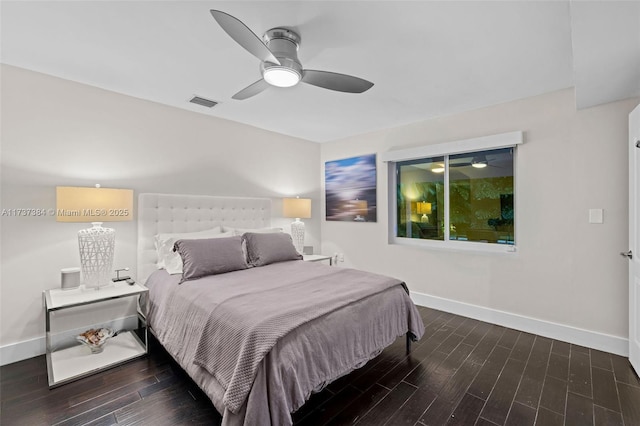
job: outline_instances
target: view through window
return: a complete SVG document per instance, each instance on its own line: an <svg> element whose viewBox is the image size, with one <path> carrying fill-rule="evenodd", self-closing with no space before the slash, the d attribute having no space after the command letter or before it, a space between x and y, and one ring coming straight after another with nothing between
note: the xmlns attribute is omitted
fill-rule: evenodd
<svg viewBox="0 0 640 426"><path fill-rule="evenodd" d="M511 245L515 244L514 225L514 147L497 149L397 162L397 210L396 237L430 240L452 240Z"/></svg>

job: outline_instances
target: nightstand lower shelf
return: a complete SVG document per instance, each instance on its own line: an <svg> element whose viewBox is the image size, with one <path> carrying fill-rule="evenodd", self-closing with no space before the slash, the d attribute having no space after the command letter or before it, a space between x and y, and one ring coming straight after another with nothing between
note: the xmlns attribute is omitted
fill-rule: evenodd
<svg viewBox="0 0 640 426"><path fill-rule="evenodd" d="M303 260L308 262L312 262L329 261L329 265L332 266L333 264L333 258L332 256L320 255L303 255Z"/></svg>
<svg viewBox="0 0 640 426"><path fill-rule="evenodd" d="M106 342L101 353L92 354L89 348L81 344L47 354L50 374L49 381L51 387L57 386L115 366L125 361L146 355L147 351L145 347L134 332L128 331L118 334Z"/></svg>

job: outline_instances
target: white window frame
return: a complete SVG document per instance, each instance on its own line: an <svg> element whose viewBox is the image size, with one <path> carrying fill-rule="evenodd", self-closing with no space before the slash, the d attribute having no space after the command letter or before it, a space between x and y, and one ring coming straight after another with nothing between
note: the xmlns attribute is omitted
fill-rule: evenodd
<svg viewBox="0 0 640 426"><path fill-rule="evenodd" d="M387 163L388 171L388 219L388 243L425 248L488 253L513 253L517 252L519 217L519 210L518 206L520 198L517 175L517 150L514 150L514 168L513 172L515 201L514 234L514 245L509 245L468 241L450 240L449 217L449 156L459 154L513 147L524 143L522 131L511 132L443 143L385 152L380 155L381 160ZM445 212L444 241L401 237L396 237L397 215L397 163L405 161L436 157L445 156Z"/></svg>

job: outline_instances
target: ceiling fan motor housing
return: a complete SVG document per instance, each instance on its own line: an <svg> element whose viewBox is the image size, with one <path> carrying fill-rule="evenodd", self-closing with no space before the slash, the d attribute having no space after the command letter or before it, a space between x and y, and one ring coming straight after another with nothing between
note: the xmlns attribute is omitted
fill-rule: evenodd
<svg viewBox="0 0 640 426"><path fill-rule="evenodd" d="M261 68L262 78L233 95L232 99L241 100L254 96L271 86L283 88L292 87L301 82L314 86L335 91L347 93L363 93L372 87L373 83L363 79L349 75L326 71L303 69L297 55L301 39L298 33L288 28L278 27L270 29L260 38L254 33L240 20L220 10L211 9L210 13L223 30L235 41L246 50L261 61Z"/></svg>
<svg viewBox="0 0 640 426"><path fill-rule="evenodd" d="M261 65L261 71L264 76L265 71L272 68L283 68L295 72L301 79L303 68L297 56L297 53L301 39L299 35L291 30L283 28L274 28L267 31L263 36L263 41L276 58L280 61L281 65L274 64L269 62L263 62Z"/></svg>

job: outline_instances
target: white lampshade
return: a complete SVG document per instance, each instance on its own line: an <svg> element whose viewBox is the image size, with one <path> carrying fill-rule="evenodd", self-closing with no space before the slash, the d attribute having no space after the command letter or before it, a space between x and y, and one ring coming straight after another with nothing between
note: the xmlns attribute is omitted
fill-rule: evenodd
<svg viewBox="0 0 640 426"><path fill-rule="evenodd" d="M303 198L283 198L283 216L289 218L311 218L311 199Z"/></svg>
<svg viewBox="0 0 640 426"><path fill-rule="evenodd" d="M128 189L96 188L86 187L56 187L56 220L60 222L92 222L93 227L78 231L78 238L82 277L82 283L87 287L99 287L109 284L115 243L115 230L111 228L105 228L101 226L102 222L125 221L131 221L133 217L133 191Z"/></svg>
<svg viewBox="0 0 640 426"><path fill-rule="evenodd" d="M100 222L131 221L133 217L133 190L95 187L56 187L56 222Z"/></svg>

